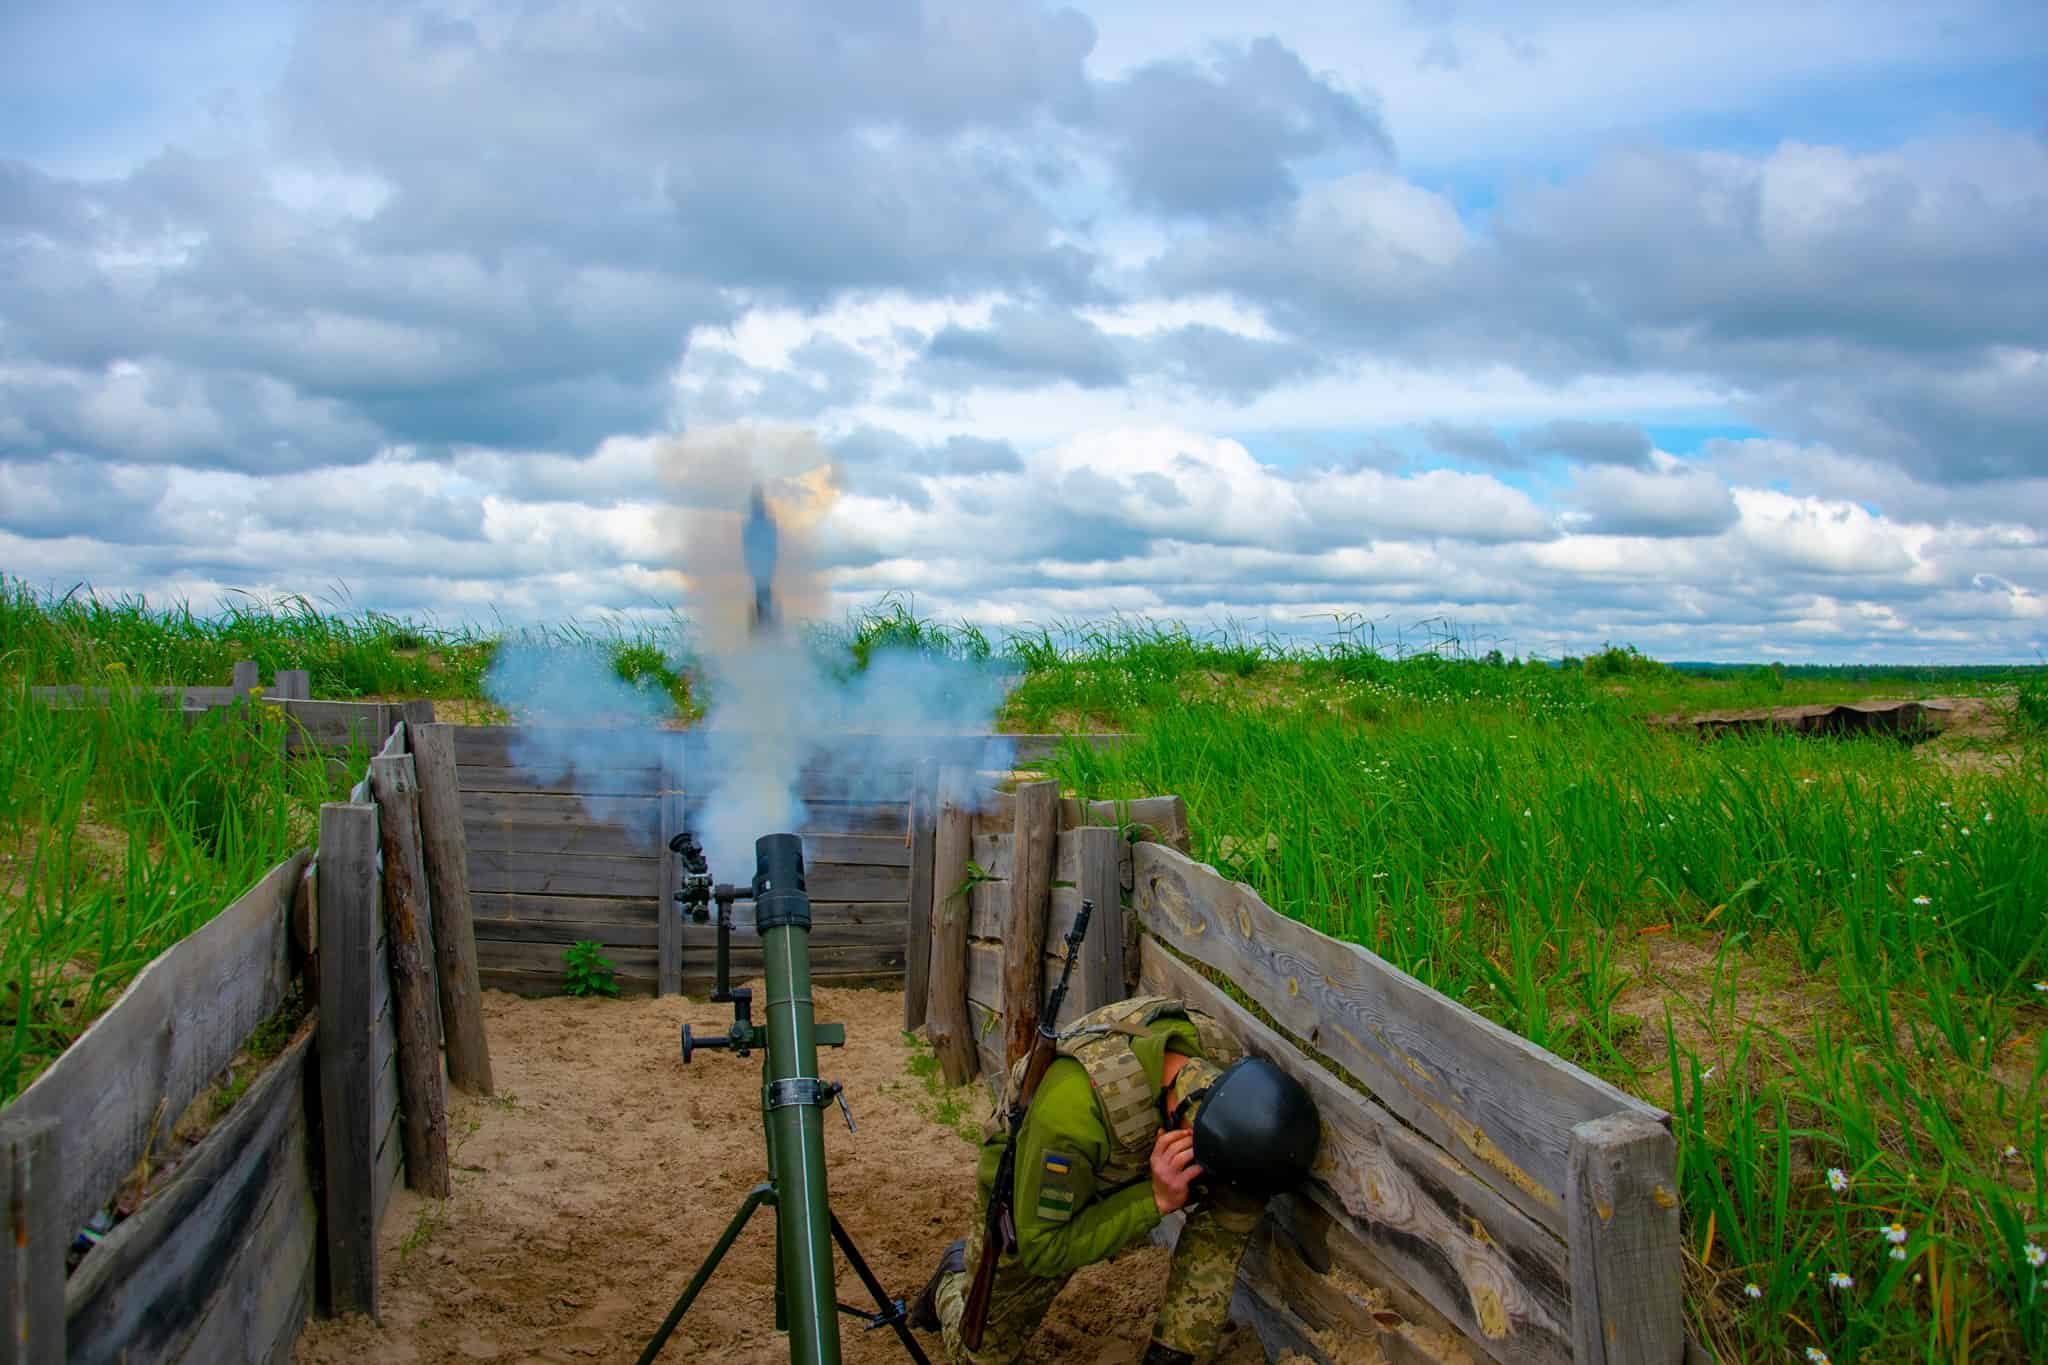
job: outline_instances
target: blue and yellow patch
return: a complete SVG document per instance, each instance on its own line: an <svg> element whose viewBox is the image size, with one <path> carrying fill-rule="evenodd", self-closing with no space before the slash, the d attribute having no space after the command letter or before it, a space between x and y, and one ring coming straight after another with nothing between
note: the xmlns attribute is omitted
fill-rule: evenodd
<svg viewBox="0 0 2048 1365"><path fill-rule="evenodd" d="M1072 1220L1075 1199L1069 1181L1073 1159L1064 1155L1049 1152L1044 1159L1035 1209L1038 1217L1043 1221L1062 1222Z"/></svg>

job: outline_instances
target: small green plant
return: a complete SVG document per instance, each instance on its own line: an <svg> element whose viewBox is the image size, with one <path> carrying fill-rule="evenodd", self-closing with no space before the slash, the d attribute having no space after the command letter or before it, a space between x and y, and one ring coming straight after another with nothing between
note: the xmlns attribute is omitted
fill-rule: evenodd
<svg viewBox="0 0 2048 1365"><path fill-rule="evenodd" d="M619 993L614 965L602 953L602 944L584 939L565 949L565 990L570 996L583 997L595 996L616 997Z"/></svg>
<svg viewBox="0 0 2048 1365"><path fill-rule="evenodd" d="M921 1081L930 1102L918 1105L925 1117L953 1131L965 1141L978 1144L982 1136L978 1107L983 1093L978 1085L972 1082L958 1087L947 1086L937 1058L927 1040L907 1031L904 1036L911 1053L907 1061L907 1073Z"/></svg>

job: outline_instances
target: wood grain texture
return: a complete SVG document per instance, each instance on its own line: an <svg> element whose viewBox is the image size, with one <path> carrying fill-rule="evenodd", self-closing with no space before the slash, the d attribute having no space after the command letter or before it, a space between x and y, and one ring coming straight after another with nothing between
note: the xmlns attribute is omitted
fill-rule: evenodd
<svg viewBox="0 0 2048 1365"><path fill-rule="evenodd" d="M448 1148L447 1105L441 1061L438 988L418 824L418 786L411 754L373 758L372 783L379 809L378 828L383 861L382 894L396 1031L406 1165L410 1186L430 1198L445 1199L451 1191Z"/></svg>
<svg viewBox="0 0 2048 1365"><path fill-rule="evenodd" d="M1119 852L1125 845L1113 828L1083 827L1061 836L1061 842L1073 848L1078 865L1078 886L1070 892L1055 891L1049 936L1064 936L1069 926L1060 924L1069 901L1092 902L1094 909L1075 975L1075 1001L1066 1014L1068 1020L1124 997L1124 969L1123 900L1119 872Z"/></svg>
<svg viewBox="0 0 2048 1365"><path fill-rule="evenodd" d="M1570 1360L1569 1258L1565 1244L1442 1151L1291 1046L1212 983L1149 939L1142 945L1144 990L1179 997L1218 1020L1252 1054L1270 1061L1308 1087L1324 1124L1311 1194L1479 1350L1501 1362L1565 1362Z"/></svg>
<svg viewBox="0 0 2048 1365"><path fill-rule="evenodd" d="M1004 960L1003 1003L1005 1063L1013 1063L1032 1049L1044 1000L1044 961L1057 835L1059 783L1052 781L1021 783L1015 790L1015 819L1010 877L1011 903L1003 943Z"/></svg>
<svg viewBox="0 0 2048 1365"><path fill-rule="evenodd" d="M1620 1365L1621 1361L1680 1365L1687 1343L1682 1311L1682 1256L1673 1135L1655 1121L1631 1110L1581 1123L1572 1132L1567 1193L1572 1261L1573 1339L1575 1359L1583 1365Z"/></svg>
<svg viewBox="0 0 2048 1365"><path fill-rule="evenodd" d="M1565 1226L1563 1193L1571 1128L1586 1119L1628 1109L1660 1122L1667 1116L1449 1000L1361 947L1329 938L1270 909L1248 888L1160 844L1136 844L1134 906L1148 931L1234 981L1278 1023L1356 1078L1388 1109L1438 1143L1517 1205L1561 1236Z"/></svg>
<svg viewBox="0 0 2048 1365"><path fill-rule="evenodd" d="M0 1230L0 1363L31 1365L65 1360L65 1256L75 1224L64 1223L65 1172L61 1121L47 1116L18 1115L10 1110L0 1121L0 1200L5 1200L6 1226Z"/></svg>
<svg viewBox="0 0 2048 1365"><path fill-rule="evenodd" d="M929 975L925 1027L947 1084L962 1085L975 1074L979 1066L967 1011L968 901L961 889L966 880L972 840L971 773L960 767L940 769L934 832L933 902Z"/></svg>
<svg viewBox="0 0 2048 1365"><path fill-rule="evenodd" d="M969 943L967 948L966 993L967 1000L986 1009L1000 1019L1006 1014L1003 993L1005 955L999 943L978 940ZM999 1034L997 1051L1002 1052L1001 1042L1008 1036L1005 1029Z"/></svg>
<svg viewBox="0 0 2048 1365"><path fill-rule="evenodd" d="M314 1151L305 1116L305 1092L312 1075L313 1034L309 1028L269 1065L223 1120L181 1162L174 1179L120 1225L83 1261L65 1291L70 1365L113 1365L120 1361L263 1362L288 1359L312 1294L318 1226L311 1179Z"/></svg>
<svg viewBox="0 0 2048 1365"><path fill-rule="evenodd" d="M612 897L619 896L657 897L661 887L662 861L651 857L602 857L529 852L469 849L467 859L468 880L472 891L551 895Z"/></svg>
<svg viewBox="0 0 2048 1365"><path fill-rule="evenodd" d="M684 830L682 753L679 745L663 745L661 789L657 807L658 841L654 846L655 856L660 859L658 892L654 910L655 943L657 948L657 995L675 994L681 990L680 943L678 935L681 908L675 898L681 884L682 866L678 855L670 851L670 842Z"/></svg>
<svg viewBox="0 0 2048 1365"><path fill-rule="evenodd" d="M457 763L458 782L465 795L478 792L547 793L604 796L652 797L659 792L660 772L652 766L593 769L574 768L560 771L541 771L520 767L477 766Z"/></svg>
<svg viewBox="0 0 2048 1365"><path fill-rule="evenodd" d="M1460 1334L1425 1308L1423 1322L1413 1321L1385 1306L1391 1299L1381 1281L1362 1278L1343 1266L1312 1266L1304 1249L1290 1234L1289 1225L1276 1215L1260 1225L1241 1262L1231 1317L1250 1324L1271 1356L1288 1359L1287 1353L1330 1365L1346 1365L1358 1359L1384 1360L1399 1365L1468 1365L1482 1357L1462 1349ZM1283 1213L1291 1201L1276 1201L1276 1214Z"/></svg>
<svg viewBox="0 0 2048 1365"><path fill-rule="evenodd" d="M655 857L665 848L659 798L619 798L608 806L606 820L595 819L578 796L536 793L470 793L471 797L521 798L528 802L545 803L554 809L523 811L515 815L491 816L467 815L462 822L465 843L469 849L592 856Z"/></svg>
<svg viewBox="0 0 2048 1365"><path fill-rule="evenodd" d="M472 894L472 907L477 923L490 919L557 920L596 925L636 925L654 931L656 901L649 897L579 897L478 891Z"/></svg>
<svg viewBox="0 0 2048 1365"><path fill-rule="evenodd" d="M935 765L926 760L917 765L909 808L910 887L906 909L905 946L904 1030L913 1031L923 1025L928 1003L931 947L931 922L936 830L937 774Z"/></svg>
<svg viewBox="0 0 2048 1365"><path fill-rule="evenodd" d="M254 1027L278 1009L289 981L289 910L297 882L308 855L300 853L273 868L229 907L148 964L107 1011L5 1110L10 1118L53 1118L65 1136L61 1221L67 1229L81 1228L145 1154L153 1131L164 1142L176 1117L230 1060Z"/></svg>
<svg viewBox="0 0 2048 1365"><path fill-rule="evenodd" d="M813 903L842 901L891 902L907 904L909 888L909 868L856 864L820 863L807 865L806 874L809 895Z"/></svg>
<svg viewBox="0 0 2048 1365"><path fill-rule="evenodd" d="M463 823L463 802L456 776L451 726L427 723L409 731L420 794L420 831L432 921L437 983L449 1083L473 1094L490 1095L494 1088L475 952L472 897L467 875L467 841Z"/></svg>
<svg viewBox="0 0 2048 1365"><path fill-rule="evenodd" d="M374 1082L372 980L384 970L372 951L380 897L376 808L369 805L330 803L321 807L319 898L320 915L319 1054L325 1203L320 1221L328 1255L331 1312L377 1313L379 1302L374 1174L377 1134L373 1132Z"/></svg>

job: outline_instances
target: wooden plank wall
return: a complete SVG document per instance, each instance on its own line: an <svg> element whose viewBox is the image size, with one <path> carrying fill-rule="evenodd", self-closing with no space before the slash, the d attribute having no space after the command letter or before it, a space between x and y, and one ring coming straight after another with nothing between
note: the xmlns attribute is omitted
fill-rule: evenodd
<svg viewBox="0 0 2048 1365"><path fill-rule="evenodd" d="M671 886L663 830L679 818L662 810L669 802L687 824L703 815L702 787L690 781L690 754L701 750L684 731L622 730L550 734L503 726L453 727L480 977L484 986L547 995L561 990L563 951L579 939L599 942L627 992L655 993L660 984L661 906ZM899 977L904 969L912 856L908 816L912 767L905 764L897 787L867 788L854 800L841 782L802 792L810 817L801 829L813 914L812 975L824 983ZM685 923L672 928L679 961L676 981L684 991L703 991L712 980L715 925ZM732 969L737 981L760 971L759 942L743 931L732 940ZM712 868L715 877L741 884L753 875L751 868ZM556 757L579 751L589 756L582 766Z"/></svg>
<svg viewBox="0 0 2048 1365"><path fill-rule="evenodd" d="M1667 1115L1465 1009L1360 947L1324 936L1271 910L1250 890L1172 848L1145 842L1133 846L1132 908L1142 928L1141 987L1182 997L1220 1019L1248 1048L1294 1075L1314 1093L1325 1124L1315 1181L1271 1226L1241 1272L1237 1309L1257 1327L1266 1346L1328 1361L1318 1330L1377 1337L1388 1358L1415 1358L1419 1343L1451 1335L1471 1357L1505 1362L1678 1361L1685 1359L1675 1153ZM1385 1286L1406 1306L1391 1329L1344 1289L1344 1275ZM1310 1058L1310 1048L1343 1073Z"/></svg>

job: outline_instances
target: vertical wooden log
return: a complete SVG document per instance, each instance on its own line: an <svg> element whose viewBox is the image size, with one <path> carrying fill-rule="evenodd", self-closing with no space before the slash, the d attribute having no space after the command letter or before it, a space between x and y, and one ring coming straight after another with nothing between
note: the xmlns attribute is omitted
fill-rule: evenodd
<svg viewBox="0 0 2048 1365"><path fill-rule="evenodd" d="M1067 1020L1124 997L1124 910L1119 868L1119 854L1123 841L1114 827L1090 826L1072 830L1065 836L1079 842L1079 895L1094 904L1093 916L1076 971L1078 1001L1066 1014Z"/></svg>
<svg viewBox="0 0 2048 1365"><path fill-rule="evenodd" d="M661 732L657 736L660 757L659 810L659 842L656 852L661 859L660 895L656 905L657 925L657 996L681 993L681 915L675 897L680 885L680 861L670 849L670 841L683 830L685 796L683 791L685 756L681 733Z"/></svg>
<svg viewBox="0 0 2048 1365"><path fill-rule="evenodd" d="M233 664L231 684L239 698L245 698L254 690L260 687L260 672L256 662L244 660Z"/></svg>
<svg viewBox="0 0 2048 1365"><path fill-rule="evenodd" d="M909 813L910 878L907 923L904 1010L904 1030L914 1030L924 1024L928 1006L931 947L937 804L935 764L927 758L915 766Z"/></svg>
<svg viewBox="0 0 2048 1365"><path fill-rule="evenodd" d="M411 731L415 772L419 787L420 828L427 883L449 1083L477 1095L490 1095L494 1086L484 1022L466 862L466 844L451 727L444 724L425 724Z"/></svg>
<svg viewBox="0 0 2048 1365"><path fill-rule="evenodd" d="M53 1118L0 1118L0 1195L7 1203L7 1228L0 1232L0 1365L41 1365L65 1361L65 1255L69 1241L62 1208L60 1126Z"/></svg>
<svg viewBox="0 0 2048 1365"><path fill-rule="evenodd" d="M1032 1048L1043 1002L1043 960L1058 819L1059 784L1053 781L1019 783L1014 792L1014 836L1010 882L1010 902L1003 943L1003 998L1006 1065L1012 1065Z"/></svg>
<svg viewBox="0 0 2048 1365"><path fill-rule="evenodd" d="M389 946L407 1184L431 1198L446 1198L450 1192L446 1094L441 1080L439 1007L424 866L419 840L417 779L411 754L378 757L371 761L372 788L378 804L378 831L383 860L382 901Z"/></svg>
<svg viewBox="0 0 2048 1365"><path fill-rule="evenodd" d="M926 1030L948 1085L962 1085L977 1075L980 1070L978 1052L968 1015L967 990L969 908L964 890L971 856L973 817L971 771L963 767L946 767L938 776L934 842L933 904L926 1017Z"/></svg>
<svg viewBox="0 0 2048 1365"><path fill-rule="evenodd" d="M329 1258L330 1312L378 1313L377 1239L374 1206L374 1169L379 1135L375 1131L375 1078L371 1069L375 917L379 909L377 808L353 802L322 805L316 888L319 906L319 1016L318 1035L325 1201L321 1223Z"/></svg>
<svg viewBox="0 0 2048 1365"><path fill-rule="evenodd" d="M1572 1130L1565 1191L1572 1283L1573 1359L1584 1365L1682 1361L1686 1342L1682 1313L1680 1222L1675 1180L1675 1141L1662 1125L1642 1115L1622 1113L1578 1124Z"/></svg>
<svg viewBox="0 0 2048 1365"><path fill-rule="evenodd" d="M279 670L275 675L270 697L279 700L310 700L310 670L299 669L294 670Z"/></svg>

